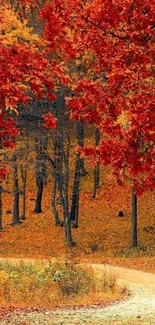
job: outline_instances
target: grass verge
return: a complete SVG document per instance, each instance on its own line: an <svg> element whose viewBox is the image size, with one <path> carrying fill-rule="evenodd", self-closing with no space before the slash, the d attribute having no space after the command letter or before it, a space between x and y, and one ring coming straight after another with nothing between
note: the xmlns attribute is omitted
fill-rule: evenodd
<svg viewBox="0 0 155 325"><path fill-rule="evenodd" d="M0 306L8 306L12 305L20 307L33 306L38 306L48 308L59 307L78 306L98 304L103 304L122 299L127 294L127 290L118 287L116 283L116 278L115 274L111 273L110 274L105 271L100 277L90 268L86 268L86 269L71 262L64 262L52 261L47 264L40 263L26 265L22 260L18 265L9 264L4 262L0 262Z"/></svg>

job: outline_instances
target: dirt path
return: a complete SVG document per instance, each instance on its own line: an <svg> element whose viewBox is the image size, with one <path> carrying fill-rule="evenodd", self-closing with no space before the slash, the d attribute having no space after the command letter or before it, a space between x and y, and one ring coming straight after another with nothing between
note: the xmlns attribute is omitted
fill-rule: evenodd
<svg viewBox="0 0 155 325"><path fill-rule="evenodd" d="M16 319L14 315L10 316L9 321L5 319L1 321L1 325L14 324L22 324L21 321L27 321L26 325L29 324L56 325L86 325L84 324L95 325L114 324L119 325L123 324L134 325L145 325L150 324L155 325L155 274L148 273L136 270L128 269L122 267L118 267L100 264L91 264L92 267L100 272L104 271L117 273L118 284L127 286L132 292L132 296L128 299L122 302L117 303L107 307L84 308L75 310L71 309L67 310L63 309L59 310L55 310L45 313L36 314L32 313L25 315L22 312ZM24 262L30 262L35 263L35 260L28 259L24 259ZM19 259L11 259L13 263L18 263Z"/></svg>

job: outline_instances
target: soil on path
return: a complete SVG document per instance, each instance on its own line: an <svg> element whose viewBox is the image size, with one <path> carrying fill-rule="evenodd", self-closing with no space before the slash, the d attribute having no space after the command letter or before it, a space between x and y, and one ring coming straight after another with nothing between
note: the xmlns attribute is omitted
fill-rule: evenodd
<svg viewBox="0 0 155 325"><path fill-rule="evenodd" d="M119 285L128 287L132 294L128 299L106 307L95 307L71 309L64 309L52 310L48 312L34 313L27 313L21 312L16 315L16 312L10 313L9 318L7 314L1 321L1 325L6 325L10 324L23 325L37 324L46 325L89 325L102 325L106 324L111 325L111 324L118 325L126 324L131 325L148 325L150 324L155 325L155 274L145 272L136 270L128 269L122 267L112 266L101 264L90 264L96 272L102 272L106 270L108 272L114 272L117 276L117 280ZM24 259L24 262L30 262L35 263L35 260L28 259ZM13 263L18 263L19 259L11 259ZM10 258L6 260L10 262ZM45 259L44 262L48 262Z"/></svg>

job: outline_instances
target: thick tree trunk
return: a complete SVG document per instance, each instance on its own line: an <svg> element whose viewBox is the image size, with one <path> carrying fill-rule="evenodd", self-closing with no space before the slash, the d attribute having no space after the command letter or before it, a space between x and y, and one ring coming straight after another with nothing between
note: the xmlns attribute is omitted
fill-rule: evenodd
<svg viewBox="0 0 155 325"><path fill-rule="evenodd" d="M70 218L73 223L73 227L77 228L78 226L78 219L79 201L79 194L80 176L81 163L80 158L80 153L78 153L76 159L76 164L75 168L74 181L72 195L71 210L70 214Z"/></svg>
<svg viewBox="0 0 155 325"><path fill-rule="evenodd" d="M135 193L135 189L133 189L132 192L132 247L137 247L138 243L137 236L138 238L137 233L137 197Z"/></svg>
<svg viewBox="0 0 155 325"><path fill-rule="evenodd" d="M98 163L94 168L94 185L92 198L96 198L97 189L101 186L99 186L100 174L100 164ZM95 145L98 146L100 142L100 133L98 129L96 129L95 132Z"/></svg>
<svg viewBox="0 0 155 325"><path fill-rule="evenodd" d="M36 213L41 213L42 211L42 200L43 188L44 184L42 175L41 174L39 178L38 176L38 183L37 194L36 203L34 211Z"/></svg>
<svg viewBox="0 0 155 325"><path fill-rule="evenodd" d="M2 195L3 189L1 185L0 186L0 230L4 229L3 228L2 217Z"/></svg>
<svg viewBox="0 0 155 325"><path fill-rule="evenodd" d="M12 225L20 224L21 222L20 223L19 210L19 192L18 175L17 159L16 155L14 155L13 160L13 170L14 186L14 195L13 212L13 221Z"/></svg>

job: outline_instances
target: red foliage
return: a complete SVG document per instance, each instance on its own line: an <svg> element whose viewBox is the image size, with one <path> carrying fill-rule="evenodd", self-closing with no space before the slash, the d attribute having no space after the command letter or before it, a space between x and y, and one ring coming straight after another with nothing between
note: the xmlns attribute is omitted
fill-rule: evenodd
<svg viewBox="0 0 155 325"><path fill-rule="evenodd" d="M19 102L26 104L30 98L25 91L25 82L30 90L37 95L38 100L42 96L48 96L53 102L56 96L51 92L56 83L68 84L69 80L67 75L69 64L74 59L81 59L82 55L87 55L90 61L88 72L88 77L79 75L79 81L73 84L74 96L66 101L71 110L71 118L75 120L85 119L86 123L95 123L104 135L98 150L102 164L111 164L115 175L120 182L127 178L132 181L132 185L136 187L138 195L146 190L155 188L155 131L154 126L155 122L153 88L154 59L155 55L153 44L154 40L154 4L149 0L127 0L123 1L99 0L86 1L76 0L54 0L45 5L40 15L44 22L44 38L47 42L45 50L39 51L21 43L6 47L0 46L0 71L1 75L0 88L0 100L2 107L9 108L15 107ZM46 127L56 127L56 121L50 114L45 117ZM33 1L21 0L22 6L31 10Z"/></svg>
<svg viewBox="0 0 155 325"><path fill-rule="evenodd" d="M153 66L155 54L153 46L154 26L154 6L150 0L145 1L139 0L131 2L130 0L113 2L110 0L103 1L99 0L89 2L73 1L73 6L70 5L68 1L54 1L43 10L43 16L46 22L45 27L45 36L49 43L49 47L54 45L55 49L62 55L63 53L66 60L72 58L73 54L76 59L85 53L92 53L93 61L91 65L96 76L96 81L92 78L81 78L74 87L75 96L66 100L71 110L71 118L75 120L83 119L87 122L97 124L104 137L98 149L103 163L112 165L116 176L119 181L128 177L137 190L137 194L141 194L144 190L155 188L155 180L154 176L155 166L155 131L154 126L155 122L153 88ZM125 115L126 121L122 122L122 115Z"/></svg>
<svg viewBox="0 0 155 325"><path fill-rule="evenodd" d="M45 119L45 127L47 128L51 128L56 129L57 125L57 118L56 118L50 113L45 114L43 116L44 121Z"/></svg>

